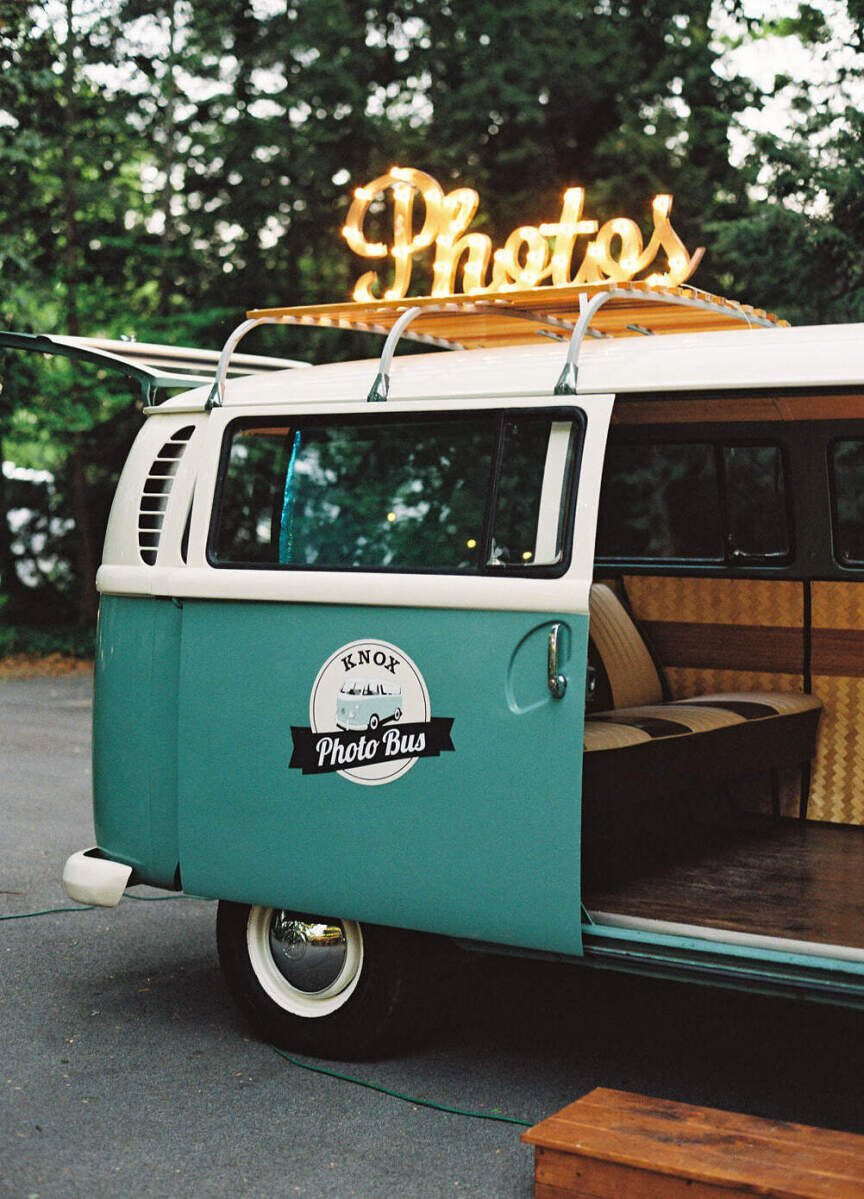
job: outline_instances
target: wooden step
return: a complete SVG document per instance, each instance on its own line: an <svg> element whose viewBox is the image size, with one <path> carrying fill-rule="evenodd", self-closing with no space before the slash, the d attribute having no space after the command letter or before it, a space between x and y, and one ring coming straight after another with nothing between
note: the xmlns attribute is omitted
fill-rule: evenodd
<svg viewBox="0 0 864 1199"><path fill-rule="evenodd" d="M759 1195L787 1199L864 1199L864 1136L741 1115L602 1088L598 1088L523 1133L522 1140L535 1146L535 1199L721 1199Z"/></svg>

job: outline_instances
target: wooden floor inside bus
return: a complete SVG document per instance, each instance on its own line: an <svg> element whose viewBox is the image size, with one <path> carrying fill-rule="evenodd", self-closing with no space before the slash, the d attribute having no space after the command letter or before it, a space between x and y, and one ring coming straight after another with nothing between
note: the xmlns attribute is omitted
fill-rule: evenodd
<svg viewBox="0 0 864 1199"><path fill-rule="evenodd" d="M607 883L597 879L582 896L589 911L735 930L742 932L864 949L864 828L785 820L767 827L729 832L678 860L657 863L647 870Z"/></svg>

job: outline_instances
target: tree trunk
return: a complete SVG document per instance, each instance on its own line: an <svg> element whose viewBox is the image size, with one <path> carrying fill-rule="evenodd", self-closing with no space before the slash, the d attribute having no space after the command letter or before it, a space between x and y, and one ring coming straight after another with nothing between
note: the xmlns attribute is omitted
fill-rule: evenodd
<svg viewBox="0 0 864 1199"><path fill-rule="evenodd" d="M78 625L87 628L95 623L98 605L98 598L95 586L95 577L98 564L99 548L90 505L86 469L88 464L80 433L75 438L69 460L69 480L71 508L76 527L76 568L79 582Z"/></svg>
<svg viewBox="0 0 864 1199"><path fill-rule="evenodd" d="M165 176L162 192L162 206L164 214L164 227L162 237L163 254L159 285L159 312L164 316L170 312L175 270L174 252L176 239L174 205L175 187L173 176L177 155L176 139L177 99L176 73L178 62L177 39L177 3L170 3L168 10L168 34L169 40L163 89L164 103L163 152L162 168Z"/></svg>
<svg viewBox="0 0 864 1199"><path fill-rule="evenodd" d="M75 160L76 114L76 96L74 0L66 0L65 11L63 128L64 156L63 218L64 240L63 269L65 286L66 332L74 337L80 334L77 292L80 258L76 217L78 194ZM79 584L77 623L84 628L95 622L98 603L95 582L98 554L87 480L87 460L83 434L74 432L69 463L70 504L75 524L76 565ZM73 383L73 391L77 390L77 384Z"/></svg>
<svg viewBox="0 0 864 1199"><path fill-rule="evenodd" d="M17 619L17 614L20 607L23 589L17 571L12 546L12 534L8 521L8 511L9 505L7 497L8 487L2 468L4 457L2 436L0 436L0 622L8 620L11 612L13 619ZM4 595L9 603L9 611L4 613L2 605Z"/></svg>
<svg viewBox="0 0 864 1199"><path fill-rule="evenodd" d="M76 289L79 261L76 215L77 195L74 154L76 112L75 107L75 63L74 0L66 0L66 23L64 45L64 91L63 114L64 169L63 180L63 217L64 239L63 268L65 288L66 314L66 334L73 336L80 335Z"/></svg>

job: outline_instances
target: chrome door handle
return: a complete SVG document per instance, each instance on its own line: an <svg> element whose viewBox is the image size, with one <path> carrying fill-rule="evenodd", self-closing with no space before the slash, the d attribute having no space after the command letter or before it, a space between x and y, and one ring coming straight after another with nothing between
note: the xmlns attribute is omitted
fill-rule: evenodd
<svg viewBox="0 0 864 1199"><path fill-rule="evenodd" d="M553 698L560 699L564 696L567 686L567 678L559 670L559 636L561 627L560 623L555 623L550 630L548 640L547 663L547 685Z"/></svg>

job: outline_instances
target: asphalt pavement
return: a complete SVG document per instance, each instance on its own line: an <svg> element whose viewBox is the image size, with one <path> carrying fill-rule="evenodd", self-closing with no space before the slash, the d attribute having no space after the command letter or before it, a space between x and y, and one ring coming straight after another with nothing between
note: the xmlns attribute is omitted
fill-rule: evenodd
<svg viewBox="0 0 864 1199"><path fill-rule="evenodd" d="M222 983L215 948L215 903L185 898L150 903L125 898L117 908L37 916L0 922L0 1194L18 1199L81 1199L101 1196L350 1199L438 1199L442 1196L528 1199L532 1191L532 1151L519 1142L519 1126L432 1110L288 1064L253 1036L235 1010ZM476 1111L537 1121L599 1085L783 1119L864 1133L862 1015L838 1009L518 960L455 956L441 976L435 1025L423 1024L410 1051L378 1061L334 1068L411 1096ZM93 842L89 788L90 683L85 678L0 682L0 916L69 906L59 878L66 855Z"/></svg>

